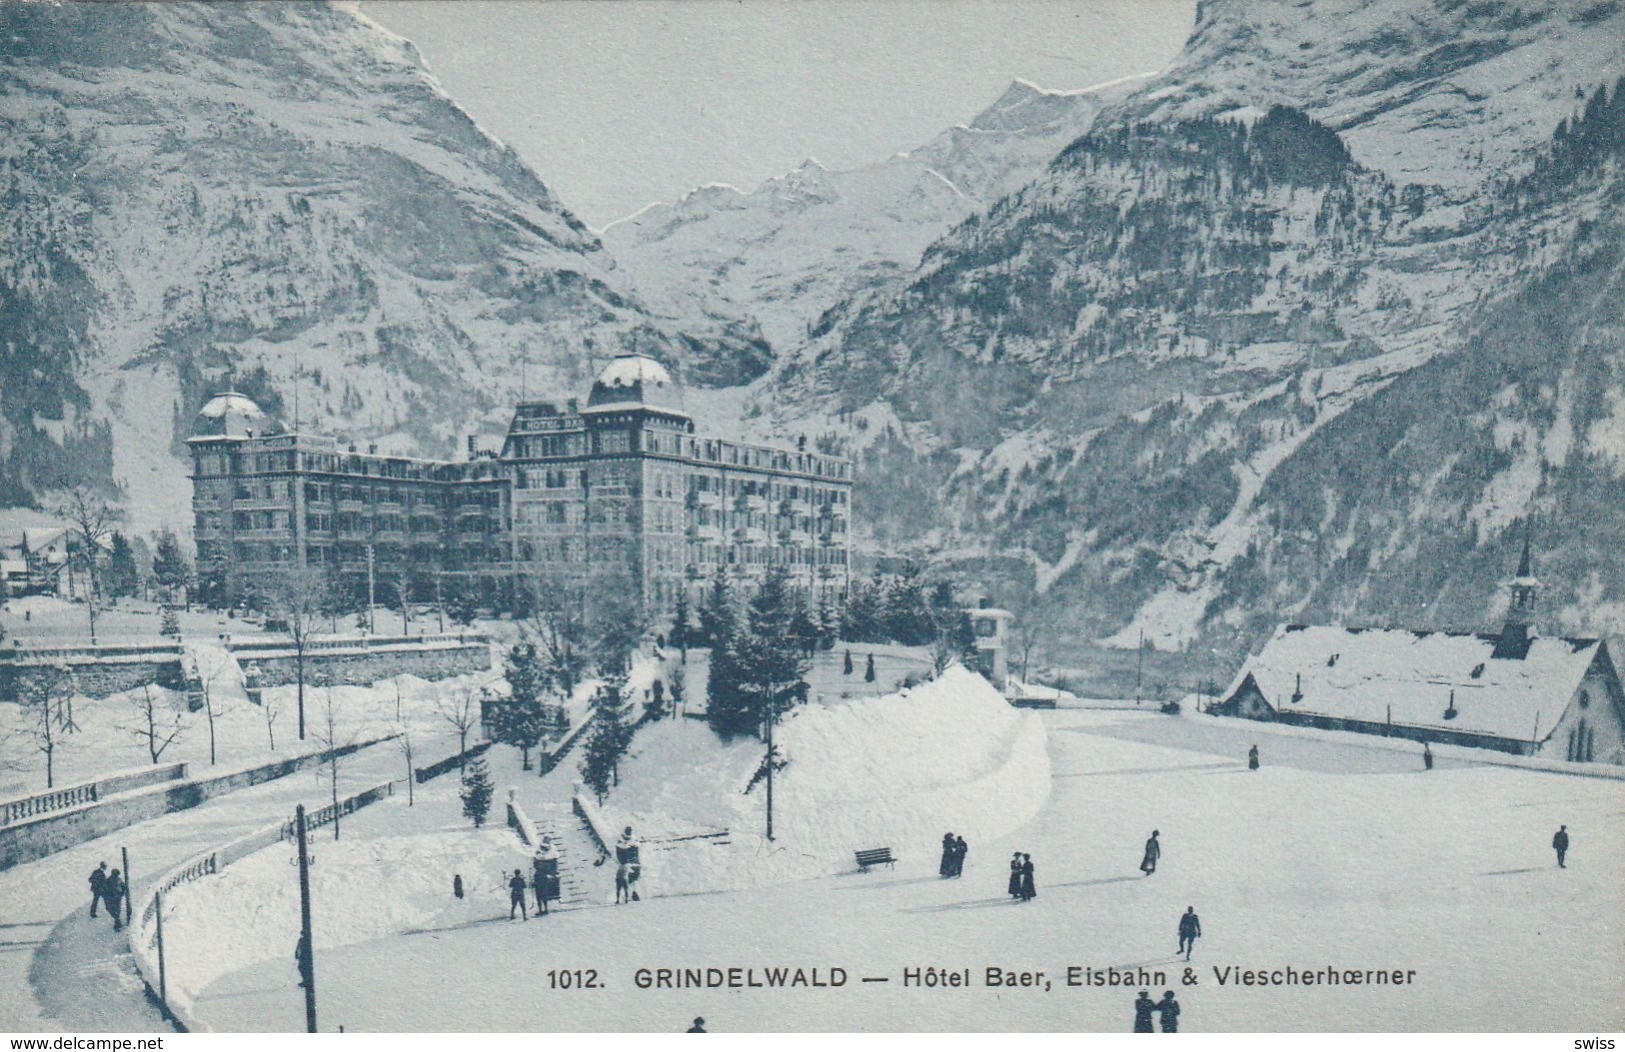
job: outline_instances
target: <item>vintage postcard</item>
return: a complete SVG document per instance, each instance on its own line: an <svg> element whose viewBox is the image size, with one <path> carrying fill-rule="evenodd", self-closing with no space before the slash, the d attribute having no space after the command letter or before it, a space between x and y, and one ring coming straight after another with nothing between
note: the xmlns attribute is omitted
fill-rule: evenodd
<svg viewBox="0 0 1625 1052"><path fill-rule="evenodd" d="M0 1029L12 1034L682 1032L1560 1032L1606 1049L1625 1026L1625 853L1625 9L1615 0L975 0L100 3L0 0Z"/></svg>

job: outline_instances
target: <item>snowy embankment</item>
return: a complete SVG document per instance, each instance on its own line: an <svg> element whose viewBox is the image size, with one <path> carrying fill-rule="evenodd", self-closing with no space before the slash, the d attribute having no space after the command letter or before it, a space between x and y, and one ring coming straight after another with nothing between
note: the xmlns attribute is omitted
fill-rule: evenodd
<svg viewBox="0 0 1625 1052"><path fill-rule="evenodd" d="M513 834L499 824L476 831L456 815L454 794L418 792L418 807L408 811L402 794L344 820L343 839L333 842L330 827L312 832L311 900L318 968L323 950L439 924L454 925L472 922L505 896L500 875L526 863L526 856ZM165 898L166 979L170 1000L189 1008L198 993L215 979L263 961L287 960L290 992L296 979L293 955L299 933L300 913L295 846L290 840L257 852L209 876L175 889ZM463 874L469 897L459 902L450 896L452 874ZM397 829L433 827L431 832L388 835Z"/></svg>
<svg viewBox="0 0 1625 1052"><path fill-rule="evenodd" d="M888 846L907 868L934 867L943 832L954 831L974 846L1007 833L1033 818L1048 794L1050 772L1044 726L1036 715L1013 710L996 690L976 674L954 666L934 681L888 696L798 707L785 717L775 735L783 767L774 778L774 841L765 839L766 785L760 781L746 791L764 756L764 746L752 738L722 744L703 723L687 720L668 721L641 729L622 768L621 783L605 801L600 814L614 830L631 824L644 844L644 894L669 895L749 887L853 869L855 850ZM672 840L726 829L727 838Z"/></svg>

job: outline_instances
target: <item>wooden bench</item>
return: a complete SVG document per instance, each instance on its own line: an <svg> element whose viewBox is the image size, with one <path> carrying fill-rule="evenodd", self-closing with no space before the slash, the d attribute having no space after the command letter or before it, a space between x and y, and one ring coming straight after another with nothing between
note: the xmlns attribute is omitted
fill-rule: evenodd
<svg viewBox="0 0 1625 1052"><path fill-rule="evenodd" d="M894 867L895 860L889 847L855 851L856 861L861 871L866 872L869 867L882 864Z"/></svg>

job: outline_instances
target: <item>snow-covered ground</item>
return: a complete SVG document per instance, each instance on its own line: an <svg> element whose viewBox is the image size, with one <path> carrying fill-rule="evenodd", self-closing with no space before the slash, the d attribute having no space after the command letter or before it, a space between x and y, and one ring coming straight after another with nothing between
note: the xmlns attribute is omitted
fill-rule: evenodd
<svg viewBox="0 0 1625 1052"><path fill-rule="evenodd" d="M672 895L747 887L849 869L855 849L890 846L898 856L918 858L934 851L947 830L978 840L1001 835L1032 817L1047 791L1048 765L1042 725L1035 716L1015 710L982 678L955 666L937 680L895 695L801 706L788 713L777 729L775 745L784 768L776 772L774 790L775 840L765 839L766 784L760 780L746 792L765 755L765 745L749 737L721 745L707 726L694 720L665 720L640 729L621 771L621 782L600 808L612 830L631 825L640 837L654 841L643 854L645 895ZM667 839L726 830L725 842Z"/></svg>
<svg viewBox="0 0 1625 1052"><path fill-rule="evenodd" d="M963 879L937 878L935 852L904 849L896 872L846 873L743 891L646 899L632 906L566 910L537 924L478 923L386 937L320 952L323 1026L355 1029L516 1030L546 1019L549 1029L670 1031L703 1014L714 1029L1127 1030L1135 989L1066 986L1066 967L1139 967L1167 973L1156 985L1177 990L1190 1030L1612 1030L1625 1026L1625 938L1615 909L1625 869L1617 844L1625 787L1616 782L1489 767L1445 765L1425 773L1352 735L1340 740L1273 739L1268 727L1138 714L1062 710L1037 716L1049 730L1049 791L1033 818L987 840L974 834L972 813L999 809L1000 800L970 801L951 829L964 829L971 848ZM225 1030L297 1030L303 1025L289 949L276 958L221 978L203 991L196 1010ZM845 968L850 981L839 989L640 989L638 968L779 966ZM1219 986L1213 967L1415 970L1413 983L1399 986ZM1194 904L1205 929L1192 963L1198 985L1185 987L1174 951L1176 919ZM1018 905L1004 895L1009 854L1018 849L1035 856L1038 898ZM999 990L982 986L986 966L1045 970L1050 988ZM904 986L905 968L971 969L971 987L948 990ZM546 969L596 969L601 990L551 990L544 979ZM1141 843L1153 828L1161 830L1164 862L1151 878L1138 874ZM819 817L785 794L782 829L818 829ZM1568 869L1557 870L1548 843L1559 822L1575 836ZM1266 766L1250 774L1243 760L1249 740L1260 740ZM502 920L505 902L494 893L481 899L481 919ZM492 997L490 991L523 975L527 997ZM922 842L940 836L939 822L916 832ZM912 751L922 767L934 759L921 742ZM907 752L881 739L888 763Z"/></svg>
<svg viewBox="0 0 1625 1052"><path fill-rule="evenodd" d="M405 674L367 686L305 687L306 742L297 741L297 687L266 688L263 698L275 716L268 730L265 707L249 703L239 673L218 642L219 632L230 632L234 638L261 634L256 625L210 612L182 613L183 644L207 683L215 713L215 759L218 765L236 767L310 748L327 733L325 715L331 697L336 742L377 738L401 726L413 732L419 766L456 749L456 735L441 713L443 699L462 694L477 695L480 688L497 680L500 670L433 682ZM62 786L150 764L143 691L137 690L98 699L76 697L72 709L78 731L56 735L53 763L55 785ZM29 597L6 602L3 616L7 631L27 643L70 645L84 642L83 607L48 597ZM0 704L0 797L21 795L45 789L45 765L28 732L28 713L11 704ZM181 734L161 751L159 763L188 762L194 775L206 773L211 763L207 711L189 712L184 694L152 687L162 742L178 716ZM128 602L99 618L98 637L104 643L157 642L158 613L150 604ZM379 617L380 632L399 628Z"/></svg>

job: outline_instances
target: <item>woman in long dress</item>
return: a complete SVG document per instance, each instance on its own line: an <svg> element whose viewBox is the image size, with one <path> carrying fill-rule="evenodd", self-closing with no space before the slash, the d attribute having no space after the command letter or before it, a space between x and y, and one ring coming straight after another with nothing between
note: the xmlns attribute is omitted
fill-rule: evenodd
<svg viewBox="0 0 1625 1052"><path fill-rule="evenodd" d="M1022 868L1023 856L1021 852L1015 852L1010 863L1010 875L1008 883L1008 894L1013 899L1020 899L1022 891Z"/></svg>
<svg viewBox="0 0 1625 1052"><path fill-rule="evenodd" d="M549 836L544 836L533 858L533 882L538 911L544 915L547 911L549 901L559 901L560 894L559 856Z"/></svg>
<svg viewBox="0 0 1625 1052"><path fill-rule="evenodd" d="M1023 901L1029 901L1036 896L1034 877L1034 865L1031 857L1028 853L1024 858L1021 871L1021 897Z"/></svg>

